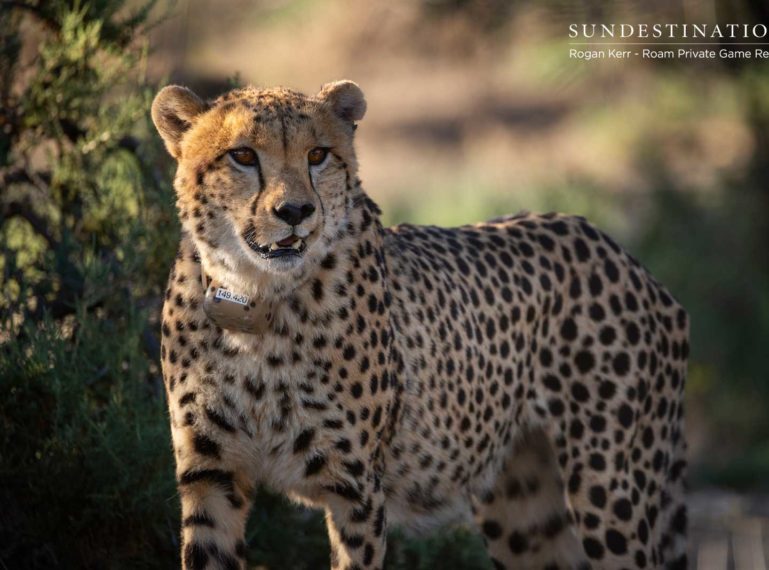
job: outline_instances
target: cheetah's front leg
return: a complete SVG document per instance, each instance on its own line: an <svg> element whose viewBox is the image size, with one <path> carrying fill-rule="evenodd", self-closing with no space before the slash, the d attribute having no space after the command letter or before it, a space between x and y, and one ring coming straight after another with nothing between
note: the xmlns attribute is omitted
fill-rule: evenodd
<svg viewBox="0 0 769 570"><path fill-rule="evenodd" d="M386 522L384 502L384 494L381 488L379 476L371 475L357 486L347 483L339 484L328 488L329 493L326 499L326 519L331 545L331 570L362 570L367 569L382 570L386 548Z"/></svg>
<svg viewBox="0 0 769 570"><path fill-rule="evenodd" d="M249 490L235 472L222 468L204 468L196 467L181 471L178 478L182 505L182 561L184 570L243 570L246 564L244 539L246 519L250 505Z"/></svg>

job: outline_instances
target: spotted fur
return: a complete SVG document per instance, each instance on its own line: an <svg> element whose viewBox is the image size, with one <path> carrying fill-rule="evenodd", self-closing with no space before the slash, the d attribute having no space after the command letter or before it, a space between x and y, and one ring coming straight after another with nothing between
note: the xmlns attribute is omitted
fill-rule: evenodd
<svg viewBox="0 0 769 570"><path fill-rule="evenodd" d="M327 512L332 569L382 569L389 522L421 530L475 515L496 568L685 568L686 512L683 500L684 452L682 399L688 350L688 315L635 259L581 217L525 214L453 229L406 225L386 229L379 223L379 210L359 185L353 144L354 126L366 110L362 93L352 82L338 82L311 98L285 89L239 89L207 104L182 87L165 88L153 104L153 119L179 165L175 185L184 234L168 285L162 323L162 358L182 506L183 566L189 570L245 568L244 526L255 487L262 484ZM251 310L270 302L273 313L266 331L254 335L220 328L203 310L204 276L249 297ZM292 227L307 242L303 254L265 260L254 247L283 240L292 228L275 213L286 203L314 205L314 212ZM259 164L250 170L233 162L230 149L253 148ZM307 165L313 148L329 149L321 167Z"/></svg>

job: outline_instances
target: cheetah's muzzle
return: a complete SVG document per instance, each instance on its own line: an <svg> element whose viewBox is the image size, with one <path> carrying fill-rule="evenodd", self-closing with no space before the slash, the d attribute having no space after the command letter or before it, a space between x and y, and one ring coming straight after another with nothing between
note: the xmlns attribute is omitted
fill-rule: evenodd
<svg viewBox="0 0 769 570"><path fill-rule="evenodd" d="M254 238L254 230L252 226L242 236L247 245L255 252L265 259L270 259L282 257L301 257L307 247L306 241L293 234L281 240L265 245L259 245Z"/></svg>

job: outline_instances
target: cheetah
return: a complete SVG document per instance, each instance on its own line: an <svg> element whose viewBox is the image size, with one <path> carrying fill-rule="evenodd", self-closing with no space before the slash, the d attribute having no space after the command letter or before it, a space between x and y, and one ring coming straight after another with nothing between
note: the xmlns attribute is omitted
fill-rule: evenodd
<svg viewBox="0 0 769 570"><path fill-rule="evenodd" d="M452 229L407 224L384 229L377 206L362 188L358 175L353 135L367 108L362 90L350 80L327 84L313 97L283 88L237 88L208 103L180 85L163 88L152 103L152 119L178 166L174 182L182 233L162 312L162 360L182 514L182 566L188 570L246 568L244 528L256 486L265 486L326 513L332 570L383 569L388 524L419 531L458 521L477 521L495 569L686 568L686 510L684 502L685 449L682 402L688 350L688 314L664 287L614 241L579 216L525 213Z"/></svg>

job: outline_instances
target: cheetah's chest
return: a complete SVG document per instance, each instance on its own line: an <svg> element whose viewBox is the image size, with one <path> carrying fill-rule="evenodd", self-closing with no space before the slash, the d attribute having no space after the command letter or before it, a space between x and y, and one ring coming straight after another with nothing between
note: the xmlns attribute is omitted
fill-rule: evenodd
<svg viewBox="0 0 769 570"><path fill-rule="evenodd" d="M251 475L254 482L282 490L301 489L306 486L306 458L294 452L295 443L300 434L309 430L321 431L324 423L340 414L321 360L315 356L298 352L291 339L282 337L254 337L242 334L232 334L225 331L220 337L214 334L200 336L199 345L210 347L205 353L184 369L176 388L197 394L195 405L207 425L215 434L224 454L236 458ZM181 404L175 412L177 421L185 422L189 412ZM324 444L332 445L319 437L314 443L322 452Z"/></svg>

